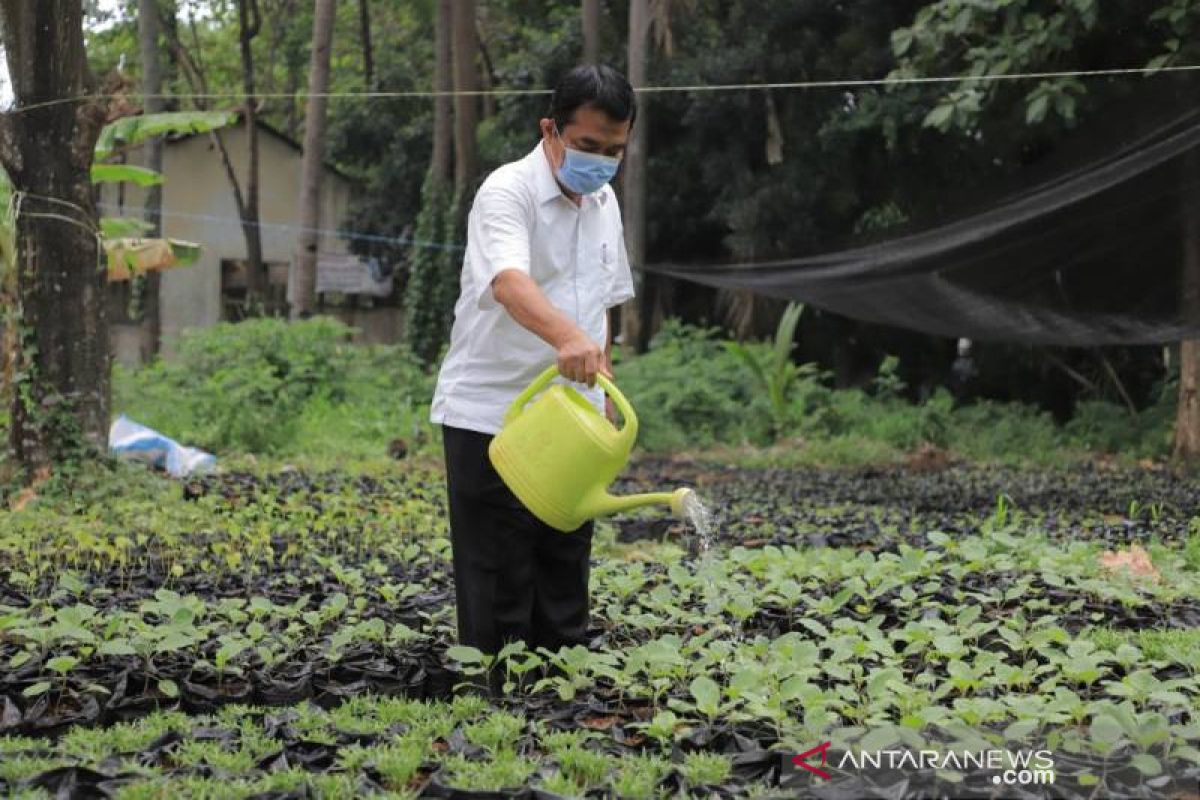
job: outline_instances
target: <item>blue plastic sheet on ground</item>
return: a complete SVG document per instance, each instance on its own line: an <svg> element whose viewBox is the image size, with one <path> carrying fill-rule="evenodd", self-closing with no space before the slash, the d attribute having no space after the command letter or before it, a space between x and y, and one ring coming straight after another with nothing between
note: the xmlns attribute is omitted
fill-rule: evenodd
<svg viewBox="0 0 1200 800"><path fill-rule="evenodd" d="M112 424L109 435L109 451L116 457L145 463L164 470L172 476L179 478L210 471L215 468L216 458L203 450L182 445L157 431L134 421L122 414Z"/></svg>

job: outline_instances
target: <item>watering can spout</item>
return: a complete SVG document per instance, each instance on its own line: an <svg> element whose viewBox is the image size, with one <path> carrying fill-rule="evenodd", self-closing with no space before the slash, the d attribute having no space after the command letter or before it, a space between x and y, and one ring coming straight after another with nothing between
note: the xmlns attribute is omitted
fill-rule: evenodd
<svg viewBox="0 0 1200 800"><path fill-rule="evenodd" d="M596 500L590 516L605 516L651 505L669 505L674 517L682 518L686 515L685 500L694 491L687 488L681 488L671 492L650 493L616 496L602 492Z"/></svg>

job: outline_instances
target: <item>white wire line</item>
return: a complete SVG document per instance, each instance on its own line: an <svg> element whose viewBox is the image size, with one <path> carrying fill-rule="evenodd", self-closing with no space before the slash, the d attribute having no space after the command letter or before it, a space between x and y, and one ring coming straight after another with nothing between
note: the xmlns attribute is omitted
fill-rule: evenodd
<svg viewBox="0 0 1200 800"><path fill-rule="evenodd" d="M635 87L634 91L640 94L819 89L830 88L851 88L998 81L1042 80L1056 78L1090 78L1187 72L1200 71L1200 64L1151 67L1108 68L1086 70L1039 71L1014 73L985 73L977 75L931 76L906 76L865 79L839 79L806 81L676 85ZM310 93L305 91L256 93L252 96L257 99L304 99L310 97L380 99L453 97L462 96L531 96L551 94L551 89L492 88L494 89L441 91L429 90L339 92ZM135 92L116 94L96 94L59 98L9 109L3 113L16 114L68 103L102 99L133 98L137 99L244 100L248 95L232 90L226 93L168 93L150 94Z"/></svg>

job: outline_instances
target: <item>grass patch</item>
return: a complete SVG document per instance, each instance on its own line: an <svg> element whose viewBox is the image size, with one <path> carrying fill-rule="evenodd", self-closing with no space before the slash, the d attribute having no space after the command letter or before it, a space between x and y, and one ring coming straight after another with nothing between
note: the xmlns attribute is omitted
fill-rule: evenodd
<svg viewBox="0 0 1200 800"><path fill-rule="evenodd" d="M1200 670L1200 629L1178 630L1149 630L1133 631L1096 627L1087 630L1083 635L1095 642L1098 647L1113 651L1123 644L1138 647L1146 661L1169 661L1192 666L1193 674Z"/></svg>

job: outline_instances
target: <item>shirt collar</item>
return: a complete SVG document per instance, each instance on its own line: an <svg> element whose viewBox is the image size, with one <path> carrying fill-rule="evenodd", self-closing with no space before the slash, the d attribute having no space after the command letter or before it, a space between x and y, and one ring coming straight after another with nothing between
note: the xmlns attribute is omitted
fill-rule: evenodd
<svg viewBox="0 0 1200 800"><path fill-rule="evenodd" d="M560 197L566 198L554 175L543 147L543 140L539 139L537 144L528 156L534 161L533 169L537 191L537 199L539 204L543 204ZM607 199L606 186L595 192L583 195L584 203L591 202L605 206Z"/></svg>

